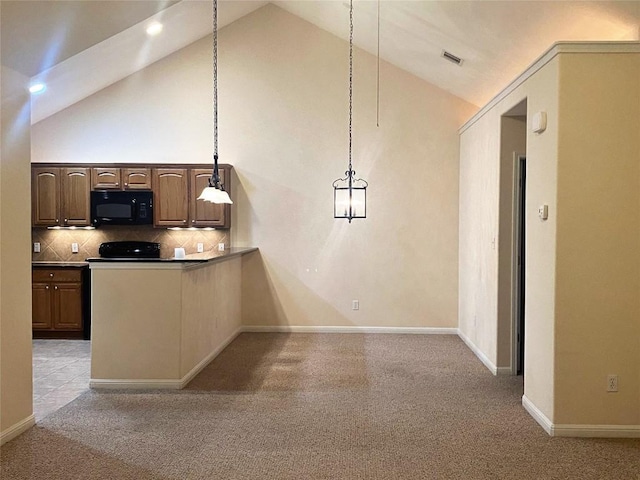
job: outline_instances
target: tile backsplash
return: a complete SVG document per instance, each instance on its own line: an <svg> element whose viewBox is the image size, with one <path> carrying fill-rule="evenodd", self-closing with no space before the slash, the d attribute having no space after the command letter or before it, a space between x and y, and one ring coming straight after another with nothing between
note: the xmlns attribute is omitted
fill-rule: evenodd
<svg viewBox="0 0 640 480"><path fill-rule="evenodd" d="M174 247L184 247L187 254L197 253L197 243L203 243L204 251L217 251L219 243L224 243L226 249L230 246L228 230L178 230L156 229L149 226L128 226L124 227L104 226L94 230L51 230L40 228L32 228L32 242L40 242L41 253L32 253L32 261L84 261L87 257L99 257L98 250L101 243L109 241L117 241L132 240L158 242L161 246L161 258L171 258L174 254ZM72 253L72 243L78 243L79 253Z"/></svg>

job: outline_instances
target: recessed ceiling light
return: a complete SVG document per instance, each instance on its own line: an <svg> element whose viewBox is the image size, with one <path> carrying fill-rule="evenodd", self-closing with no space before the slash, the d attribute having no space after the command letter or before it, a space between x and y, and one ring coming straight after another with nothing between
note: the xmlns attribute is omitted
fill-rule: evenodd
<svg viewBox="0 0 640 480"><path fill-rule="evenodd" d="M43 93L46 89L46 85L43 83L35 83L31 85L30 84L29 91L31 94L38 94Z"/></svg>
<svg viewBox="0 0 640 480"><path fill-rule="evenodd" d="M153 22L147 26L146 33L151 36L153 36L157 35L162 31L163 27L162 23L157 22Z"/></svg>

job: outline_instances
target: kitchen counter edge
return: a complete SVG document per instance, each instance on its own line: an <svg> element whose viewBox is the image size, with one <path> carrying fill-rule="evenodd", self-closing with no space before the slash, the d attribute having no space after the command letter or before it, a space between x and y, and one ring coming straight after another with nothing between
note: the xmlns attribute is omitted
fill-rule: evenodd
<svg viewBox="0 0 640 480"><path fill-rule="evenodd" d="M253 247L241 248L237 247L225 250L224 252L216 253L207 252L187 255L183 258L103 258L99 257L93 258L87 258L90 268L103 268L107 269L112 268L165 268L170 269L177 268L179 269L190 268L223 261L259 250L257 247Z"/></svg>
<svg viewBox="0 0 640 480"><path fill-rule="evenodd" d="M32 261L32 267L45 268L85 268L89 266L89 263L86 261L70 262L66 261Z"/></svg>

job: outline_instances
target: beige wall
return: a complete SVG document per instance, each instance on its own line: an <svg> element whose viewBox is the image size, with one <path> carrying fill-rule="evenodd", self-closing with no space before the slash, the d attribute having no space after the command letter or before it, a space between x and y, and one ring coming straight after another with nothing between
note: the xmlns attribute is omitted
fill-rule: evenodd
<svg viewBox="0 0 640 480"><path fill-rule="evenodd" d="M0 88L1 92L0 215L0 429L2 441L8 440L15 428L28 423L32 414L31 308L30 239L30 172L29 166L30 158L30 105L27 89L27 78L3 66L1 70Z"/></svg>
<svg viewBox="0 0 640 480"><path fill-rule="evenodd" d="M180 376L184 377L195 367L217 350L237 334L241 324L241 279L242 263L245 257L236 257L205 267L192 269L183 273L182 288L182 311ZM249 257L256 254L248 254Z"/></svg>
<svg viewBox="0 0 640 480"><path fill-rule="evenodd" d="M640 53L607 55L589 54L562 56L560 64L560 106L558 182L558 220L556 274L556 396L555 400L556 422L564 424L640 425ZM606 393L607 374L619 374L619 393Z"/></svg>
<svg viewBox="0 0 640 480"><path fill-rule="evenodd" d="M376 129L376 58L356 48L354 90L354 169L369 182L368 219L348 222L332 219L333 181L347 169L348 133L348 43L270 4L221 30L219 51L220 123L220 160L235 166L232 245L260 247L258 260L246 262L243 322L252 325L330 325L457 327L458 161L458 128L477 108L384 62L381 71L381 127ZM97 162L201 162L211 158L211 38L206 38L33 126L33 161ZM360 311L351 311L351 299L360 299Z"/></svg>
<svg viewBox="0 0 640 480"><path fill-rule="evenodd" d="M146 380L180 380L180 357L182 270L178 269L167 270L159 263L154 270L146 264L138 268L134 264L124 269L91 269L92 292L91 301L92 320L91 381L106 379L117 380L141 379Z"/></svg>
<svg viewBox="0 0 640 480"><path fill-rule="evenodd" d="M505 294L510 282L498 282L499 258L512 252L494 252L491 241L495 231L508 221L500 208L506 189L503 175L512 175L500 166L500 117L524 98L528 99L526 225L525 397L557 430L570 434L594 426L630 426L636 429L640 422L640 159L640 54L560 53L531 77L466 125L461 132L460 270L460 329L484 356L500 364L502 342L498 329L502 318L494 300ZM547 111L548 129L539 135L531 132L531 117L537 111ZM606 393L606 375L619 374L620 392ZM549 220L541 221L537 215L538 205L549 205ZM498 239L499 249L510 248L509 242Z"/></svg>
<svg viewBox="0 0 640 480"><path fill-rule="evenodd" d="M499 238L501 220L511 223L511 218L500 219L500 202L506 202L512 192L512 170L506 167L503 155L513 155L505 151L501 137L502 116L523 100L527 98L528 133L533 112L546 111L548 116L548 130L540 135L527 134L526 242L525 363L525 395L548 419L553 419L554 381L554 285L556 221L556 184L558 101L557 97L558 62L555 58L495 105L464 128L460 137L460 256L459 329L495 367L506 366L510 354L503 336L499 336L498 299L510 299L511 292L509 282L499 282L499 255L511 257L511 241ZM542 204L549 205L549 219L543 223L537 219L537 207ZM509 291L499 291L499 284L503 288L508 285ZM510 209L503 209L502 213L511 216ZM504 309L502 319L505 327Z"/></svg>
<svg viewBox="0 0 640 480"><path fill-rule="evenodd" d="M243 98L252 109L234 108L230 119L239 141L230 147L239 181L235 239L241 245L259 245L263 262L255 261L245 274L244 322L251 325L358 326L400 326L457 327L457 128L476 108L384 62L381 69L380 128L376 128L376 59L357 48L354 55L354 169L369 182L367 219L348 222L332 219L332 181L343 175L347 165L348 44L278 9L269 6L256 15L248 17L229 27L227 49L234 68L228 86L235 98ZM352 299L360 300L360 311L351 311Z"/></svg>
<svg viewBox="0 0 640 480"><path fill-rule="evenodd" d="M92 385L99 387L152 387L179 388L212 359L238 332L241 325L241 276L242 258L238 256L201 265L192 265L176 263L118 264L91 264L92 293L92 344L91 373Z"/></svg>

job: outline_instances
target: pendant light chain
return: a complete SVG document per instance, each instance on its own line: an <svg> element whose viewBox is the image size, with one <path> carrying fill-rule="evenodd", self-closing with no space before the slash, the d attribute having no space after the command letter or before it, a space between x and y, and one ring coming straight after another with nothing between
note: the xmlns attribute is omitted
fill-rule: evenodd
<svg viewBox="0 0 640 480"><path fill-rule="evenodd" d="M213 96L214 129L214 157L218 157L218 100L217 77L217 52L218 48L217 29L217 0L214 0L213 5L213 88L214 86Z"/></svg>
<svg viewBox="0 0 640 480"><path fill-rule="evenodd" d="M349 176L352 176L352 122L353 100L353 0L350 0L350 34L349 67L349 171Z"/></svg>
<svg viewBox="0 0 640 480"><path fill-rule="evenodd" d="M229 195L225 190L224 185L220 180L218 162L218 87L217 83L218 37L217 33L218 21L218 7L217 0L212 0L213 20L213 49L212 53L213 61L213 145L213 171L211 176L208 180L208 186L204 188L198 199L215 204L234 204Z"/></svg>
<svg viewBox="0 0 640 480"><path fill-rule="evenodd" d="M380 111L380 0L378 0L377 5L377 69L376 98L376 126L379 127Z"/></svg>

